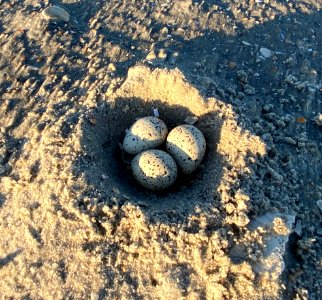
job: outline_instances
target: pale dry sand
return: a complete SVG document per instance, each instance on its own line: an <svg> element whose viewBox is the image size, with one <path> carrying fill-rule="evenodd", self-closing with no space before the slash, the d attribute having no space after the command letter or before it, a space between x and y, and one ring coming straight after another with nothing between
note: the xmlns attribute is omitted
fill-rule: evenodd
<svg viewBox="0 0 322 300"><path fill-rule="evenodd" d="M318 299L321 292L321 214L317 202L321 197L321 127L314 121L321 111L321 17L319 1L240 3L225 1L66 1L45 1L40 4L33 0L19 1L13 0L0 3L0 299ZM182 124L187 117L199 117L195 125L207 136L207 154L196 174L180 177L177 184L168 191L160 193L149 192L136 184L119 146L126 130L138 117L152 115L155 107L170 128ZM51 22L42 18L41 11L50 4L60 5L70 13L70 22ZM267 258L269 239L278 237L282 254L275 259ZM263 57L260 53L271 53L272 57ZM273 51L260 51L261 46Z"/></svg>

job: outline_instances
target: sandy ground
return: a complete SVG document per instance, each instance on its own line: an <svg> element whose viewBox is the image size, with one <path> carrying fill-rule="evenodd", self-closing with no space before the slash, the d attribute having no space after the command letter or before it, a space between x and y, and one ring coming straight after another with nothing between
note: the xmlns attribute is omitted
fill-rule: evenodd
<svg viewBox="0 0 322 300"><path fill-rule="evenodd" d="M149 0L76 1L0 0L0 299L320 299L322 292L322 166L321 162L322 132L321 98L322 40L320 1L239 1ZM161 118L172 128L185 122L186 117L199 117L196 126L206 135L207 151L205 159L195 174L181 177L174 187L163 193L148 192L135 183L119 145L127 129L138 117L151 115L154 108L158 109ZM70 22L44 19L43 10L50 5L58 5L70 13Z"/></svg>

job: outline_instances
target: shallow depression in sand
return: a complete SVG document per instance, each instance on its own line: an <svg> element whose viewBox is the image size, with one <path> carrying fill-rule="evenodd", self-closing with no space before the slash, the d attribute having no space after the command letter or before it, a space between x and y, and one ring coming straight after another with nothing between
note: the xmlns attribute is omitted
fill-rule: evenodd
<svg viewBox="0 0 322 300"><path fill-rule="evenodd" d="M139 66L130 69L126 80L121 86L107 101L105 106L94 113L95 125L85 121L83 125L83 132L82 143L93 160L93 164L88 164L83 171L89 183L110 195L114 193L121 195L127 200L153 203L158 206L178 208L180 206L184 207L188 203L193 205L211 203L221 198L216 196L225 171L235 168L244 168L246 156L252 153L263 152L263 146L258 139L255 144L250 138L250 134L238 127L232 109L214 98L204 99L196 89L186 82L182 74L177 70L170 71L157 69L153 71L146 67ZM193 174L188 175L180 174L175 184L167 190L159 192L149 191L143 188L134 180L129 164L132 157L124 154L120 149L126 131L136 119L153 114L153 109L158 109L161 118L167 125L170 130L178 125L185 124L186 117L199 117L195 125L206 137L207 149L205 156L201 164ZM164 144L158 149L165 150Z"/></svg>
<svg viewBox="0 0 322 300"><path fill-rule="evenodd" d="M157 100L144 101L138 98L116 98L116 108L106 113L106 119L111 127L101 134L105 134L105 141L102 147L106 154L106 158L112 167L107 170L109 176L115 179L116 185L119 180L120 189L128 189L133 191L141 192L146 195L154 194L158 197L164 197L174 193L182 192L186 189L187 191L194 187L197 182L201 180L206 180L202 177L211 169L214 169L214 164L220 165L220 156L216 156L216 146L218 142L221 124L215 113L201 115L199 120L196 126L201 129L208 141L208 148L206 156L203 161L201 166L193 174L187 175L180 173L177 182L169 189L164 191L154 192L149 191L142 188L133 180L129 164L133 156L126 153L120 149L119 143L121 143L125 134L125 130L130 127L132 122L137 118L151 114L153 108L157 107L160 113L160 118L165 121L170 130L179 125L184 124L184 120L189 116L193 115L189 109L183 106L175 105L172 106ZM213 174L213 179L219 176L220 169L215 168L217 174ZM165 143L157 148L166 151ZM126 107L127 113L123 112ZM125 117L118 117L123 114Z"/></svg>

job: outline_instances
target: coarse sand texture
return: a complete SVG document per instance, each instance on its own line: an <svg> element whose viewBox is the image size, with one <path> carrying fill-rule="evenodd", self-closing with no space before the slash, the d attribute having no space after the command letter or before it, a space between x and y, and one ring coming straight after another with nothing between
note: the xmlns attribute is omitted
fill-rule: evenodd
<svg viewBox="0 0 322 300"><path fill-rule="evenodd" d="M322 2L315 0L282 1L278 0L233 1L193 0L108 0L0 0L0 299L51 300L110 300L237 300L318 299L322 293L322 180L322 105L321 53L322 37Z"/></svg>

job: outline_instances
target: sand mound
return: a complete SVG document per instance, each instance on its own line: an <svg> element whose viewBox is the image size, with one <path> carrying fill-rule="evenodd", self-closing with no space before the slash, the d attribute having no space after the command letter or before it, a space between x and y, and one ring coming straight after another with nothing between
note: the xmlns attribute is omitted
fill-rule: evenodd
<svg viewBox="0 0 322 300"><path fill-rule="evenodd" d="M250 176L255 165L266 153L265 146L260 139L243 128L231 107L213 98L203 98L198 91L187 82L178 70L169 71L138 66L130 69L126 81L97 107L85 105L80 113L70 108L67 115L55 122L41 122L28 128L31 119L26 118L25 132L19 133L27 138L16 158L14 172L1 179L1 189L7 198L1 210L1 216L4 221L1 225L1 251L8 255L2 259L4 265L2 290L5 295L17 297L25 295L27 285L31 297L65 298L69 295L78 298L87 298L90 294L113 297L156 299L188 297L192 299L203 297L208 299L248 297L256 298L268 291L263 288L259 291L254 281L255 274L245 256L243 263L234 264L229 255L229 249L242 231L246 232L249 220L250 198L243 190L241 178ZM153 108L158 108L161 117L171 127L182 124L187 117L194 116L200 118L195 125L205 133L208 146L206 156L199 170L190 177L181 178L176 186L168 192L158 193L144 190L135 183L119 150L125 131L136 118L152 114ZM278 292L278 282L274 282L273 291ZM50 115L52 104L42 118ZM19 276L10 276L18 270ZM249 246L255 240L249 239Z"/></svg>

